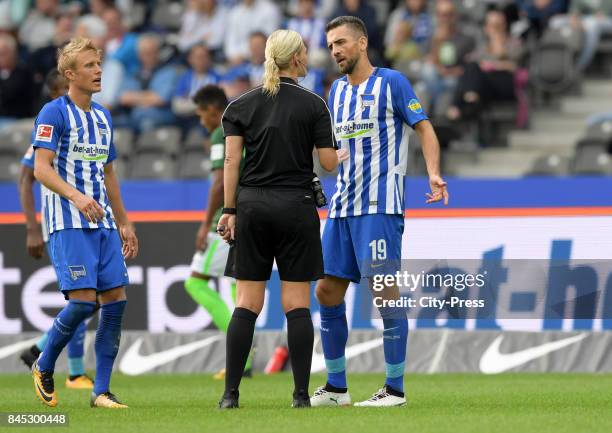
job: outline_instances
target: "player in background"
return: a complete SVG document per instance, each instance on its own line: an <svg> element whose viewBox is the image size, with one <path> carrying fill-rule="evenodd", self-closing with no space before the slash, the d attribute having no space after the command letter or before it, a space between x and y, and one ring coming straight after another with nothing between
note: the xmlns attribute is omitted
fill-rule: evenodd
<svg viewBox="0 0 612 433"><path fill-rule="evenodd" d="M213 180L209 190L206 216L197 233L195 246L196 250L192 260L190 277L185 281L185 288L192 298L209 313L215 326L226 334L232 314L230 308L215 289L210 287L210 278L223 278L229 252L229 246L216 231L217 224L223 207L224 192L223 181L223 171L225 155L225 142L221 125L222 116L228 102L225 92L220 87L213 85L208 85L197 91L193 98L201 124L209 131L211 146L211 160ZM251 377L252 353L247 360L243 377ZM232 279L231 293L234 304L236 300L236 283ZM225 368L213 377L220 380L225 378Z"/></svg>
<svg viewBox="0 0 612 433"><path fill-rule="evenodd" d="M54 99L43 107L35 122L35 156L34 175L41 185L43 199L41 212L49 235L49 252L58 277L59 287L69 303L55 318L43 351L32 367L35 393L43 403L52 407L57 405L53 374L57 358L83 320L89 317L95 309L97 297L100 304L100 319L95 341L96 361L96 375L90 402L91 407L126 408L110 391L110 379L114 362L119 348L122 318L127 301L125 287L129 283L125 259L137 257L138 243L133 226L129 221L122 201L118 182L112 163L116 156L113 140L112 120L109 111L91 100L93 94L101 90L101 53L89 39L77 37L73 39L58 52L58 71L68 81L69 89L67 95Z"/></svg>
<svg viewBox="0 0 612 433"><path fill-rule="evenodd" d="M21 161L21 168L19 180L19 188L20 200L26 221L26 246L28 254L35 259L42 258L48 239L46 227L41 230L41 225L37 222L34 201L33 187L34 183L34 149L31 145ZM78 327L68 344L68 365L69 375L66 381L66 387L74 389L93 389L93 381L85 372L83 357L84 353L84 343L86 328L86 321L83 321ZM52 100L65 94L68 88L65 78L61 76L57 70L53 70L46 76L45 85ZM44 333L36 344L24 350L19 356L29 369L44 349L49 333ZM46 223L43 217L40 222Z"/></svg>
<svg viewBox="0 0 612 433"><path fill-rule="evenodd" d="M407 167L409 127L415 130L421 141L428 172L431 191L427 196L427 203L441 201L448 202L446 184L440 176L440 152L437 137L407 79L398 71L372 66L367 55L368 40L364 23L356 17L343 16L333 19L326 27L328 48L344 76L332 84L329 99L338 147L348 150L349 156L339 168L335 193L330 201L330 208L322 239L325 271L325 278L318 281L316 295L321 307L321 336L328 376L326 385L317 389L310 401L312 406L350 405L351 401L346 380L345 350L348 334L344 297L350 282L360 283L361 278L370 278L379 273L394 273L400 269L401 243L404 225L404 177ZM357 406L400 406L406 403L403 381L408 330L407 314L403 309L381 308L386 369L385 385L367 401L356 403ZM387 296L399 297L398 289L390 286L386 291Z"/></svg>

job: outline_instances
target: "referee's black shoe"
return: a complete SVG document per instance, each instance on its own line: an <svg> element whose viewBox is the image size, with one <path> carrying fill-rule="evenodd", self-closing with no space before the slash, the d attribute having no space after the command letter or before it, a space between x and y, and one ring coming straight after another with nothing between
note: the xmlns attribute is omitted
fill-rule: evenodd
<svg viewBox="0 0 612 433"><path fill-rule="evenodd" d="M219 402L219 409L235 409L239 408L239 393L236 389L235 391L226 391Z"/></svg>
<svg viewBox="0 0 612 433"><path fill-rule="evenodd" d="M293 402L292 407L295 408L309 408L311 407L310 398L307 392L299 391L301 392L294 393L293 398Z"/></svg>

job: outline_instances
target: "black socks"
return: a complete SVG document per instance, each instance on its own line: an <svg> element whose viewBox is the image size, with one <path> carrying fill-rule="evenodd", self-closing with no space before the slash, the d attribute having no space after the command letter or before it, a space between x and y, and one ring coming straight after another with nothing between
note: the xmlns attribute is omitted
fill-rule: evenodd
<svg viewBox="0 0 612 433"><path fill-rule="evenodd" d="M295 386L294 393L294 397L308 395L308 391L314 339L314 334L311 316L309 308L297 308L286 313L288 338L288 345Z"/></svg>
<svg viewBox="0 0 612 433"><path fill-rule="evenodd" d="M244 370L245 364L252 346L255 324L258 315L248 309L237 307L234 311L227 330L226 355L226 363L225 392L235 393L238 389Z"/></svg>

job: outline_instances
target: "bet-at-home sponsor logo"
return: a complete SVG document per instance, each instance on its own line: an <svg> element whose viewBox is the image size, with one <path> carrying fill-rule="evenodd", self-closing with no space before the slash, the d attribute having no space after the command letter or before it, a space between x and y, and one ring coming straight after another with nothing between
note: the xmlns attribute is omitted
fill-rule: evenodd
<svg viewBox="0 0 612 433"><path fill-rule="evenodd" d="M356 121L354 122L350 122L337 126L336 127L336 134L340 136L340 139L348 139L355 138L368 133L374 129L374 122L366 121Z"/></svg>
<svg viewBox="0 0 612 433"><path fill-rule="evenodd" d="M109 154L108 148L103 146L87 145L82 145L74 144L72 150L73 153L78 155L82 159L88 161L103 161L107 159Z"/></svg>

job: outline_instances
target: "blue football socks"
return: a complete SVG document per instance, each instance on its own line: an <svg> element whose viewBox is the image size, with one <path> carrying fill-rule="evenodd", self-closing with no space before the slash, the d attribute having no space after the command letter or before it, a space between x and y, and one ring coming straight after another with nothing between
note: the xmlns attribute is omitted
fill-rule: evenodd
<svg viewBox="0 0 612 433"><path fill-rule="evenodd" d="M97 330L95 342L96 360L96 374L93 392L98 395L109 391L110 383L110 379L115 359L118 353L121 333L121 324L123 315L127 302L126 300L121 300L102 305L99 325Z"/></svg>
<svg viewBox="0 0 612 433"><path fill-rule="evenodd" d="M82 321L80 325L77 328L73 336L68 343L67 349L68 355L68 368L70 376L79 376L85 374L83 358L84 354L84 342L86 330L86 321Z"/></svg>
<svg viewBox="0 0 612 433"><path fill-rule="evenodd" d="M52 328L48 332L48 338L43 351L38 361L38 366L41 371L54 371L56 360L63 349L68 343L82 322L92 314L96 306L96 302L90 302L74 300L70 300L58 315L54 321Z"/></svg>
<svg viewBox="0 0 612 433"><path fill-rule="evenodd" d="M406 357L408 330L408 323L405 311L400 308L381 308L380 313L383 320L384 329L383 334L383 342L386 372L386 379L385 384L397 391L403 393L404 387L404 372Z"/></svg>
<svg viewBox="0 0 612 433"><path fill-rule="evenodd" d="M321 325L320 323L321 340L327 369L328 377L327 383L335 388L347 388L345 349L348 338L348 328L346 316L346 307L344 302L336 306L329 307L321 305L320 309Z"/></svg>

